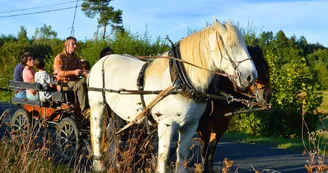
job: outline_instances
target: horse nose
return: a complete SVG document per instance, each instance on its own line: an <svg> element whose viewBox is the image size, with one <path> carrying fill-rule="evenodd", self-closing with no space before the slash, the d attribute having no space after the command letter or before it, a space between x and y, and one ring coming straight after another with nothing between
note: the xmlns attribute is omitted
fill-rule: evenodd
<svg viewBox="0 0 328 173"><path fill-rule="evenodd" d="M253 74L252 74L247 77L247 81L250 83L252 83L253 79Z"/></svg>
<svg viewBox="0 0 328 173"><path fill-rule="evenodd" d="M248 84L251 85L255 82L256 76L254 73L252 73L248 75L246 79Z"/></svg>
<svg viewBox="0 0 328 173"><path fill-rule="evenodd" d="M252 72L248 72L248 73L241 74L239 78L241 83L242 88L244 88L244 89L249 86L253 84L255 81L255 80L257 77L256 73Z"/></svg>

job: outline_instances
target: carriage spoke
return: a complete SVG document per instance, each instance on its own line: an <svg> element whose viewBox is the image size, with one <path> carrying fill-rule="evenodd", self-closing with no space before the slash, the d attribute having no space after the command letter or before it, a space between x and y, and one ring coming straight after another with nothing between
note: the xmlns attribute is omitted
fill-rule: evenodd
<svg viewBox="0 0 328 173"><path fill-rule="evenodd" d="M71 118L66 118L68 119L63 119L59 126L59 128L57 134L57 143L58 147L62 150L62 155L63 153L64 158L69 160L73 156L76 151L78 147L78 142L77 129L75 123Z"/></svg>

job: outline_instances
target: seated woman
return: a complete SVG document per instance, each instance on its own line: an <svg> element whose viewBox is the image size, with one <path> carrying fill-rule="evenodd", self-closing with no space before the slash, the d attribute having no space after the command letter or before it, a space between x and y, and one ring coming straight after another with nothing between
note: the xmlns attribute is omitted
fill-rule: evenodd
<svg viewBox="0 0 328 173"><path fill-rule="evenodd" d="M33 57L31 53L29 52L25 52L21 57L20 63L15 66L13 77L13 81L22 81L23 83L23 71L26 65L27 61L29 57ZM15 94L14 96L17 98L26 98L26 93L25 89L16 89L14 90Z"/></svg>
<svg viewBox="0 0 328 173"><path fill-rule="evenodd" d="M34 62L34 58L31 56L29 56L25 67L23 71L23 80L24 82L33 83L34 81L34 77L35 73L33 69ZM39 100L38 91L29 89L27 90L26 91L26 98L30 100Z"/></svg>

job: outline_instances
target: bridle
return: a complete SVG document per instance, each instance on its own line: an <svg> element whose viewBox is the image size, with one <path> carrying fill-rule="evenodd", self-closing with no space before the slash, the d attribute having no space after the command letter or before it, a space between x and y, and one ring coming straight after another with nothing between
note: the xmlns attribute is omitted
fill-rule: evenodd
<svg viewBox="0 0 328 173"><path fill-rule="evenodd" d="M239 65L244 62L249 60L252 61L254 60L250 58L246 58L242 60L238 61L233 60L229 54L225 46L223 46L224 51L226 52L227 58L224 56L220 48L219 41L220 43L220 44L224 45L224 43L221 35L216 31L215 35L216 35L217 44L217 48L219 52L222 56L221 62L222 64L222 59L224 59L230 62L235 71L234 75L227 75L229 78L233 83L235 89L237 89L237 87L235 81L236 80L238 79L239 81L239 83L241 83L240 79L241 73L239 70ZM211 50L209 51L213 51L215 50Z"/></svg>

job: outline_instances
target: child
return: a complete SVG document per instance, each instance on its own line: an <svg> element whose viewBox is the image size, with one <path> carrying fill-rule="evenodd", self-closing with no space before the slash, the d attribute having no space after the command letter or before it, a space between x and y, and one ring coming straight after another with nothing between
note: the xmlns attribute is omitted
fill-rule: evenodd
<svg viewBox="0 0 328 173"><path fill-rule="evenodd" d="M34 65L37 69L39 71L35 73L35 82L41 84L43 88L43 90L47 90L51 85L50 84L52 81L50 75L44 70L45 66L44 60L42 58L38 58L34 60ZM49 92L41 91L40 90L39 95L40 101L45 102L45 101L50 99L51 98L51 94Z"/></svg>
<svg viewBox="0 0 328 173"><path fill-rule="evenodd" d="M90 63L87 61L83 59L81 61L82 70L84 74L85 72L85 77L87 77L87 75L88 75L91 68Z"/></svg>

